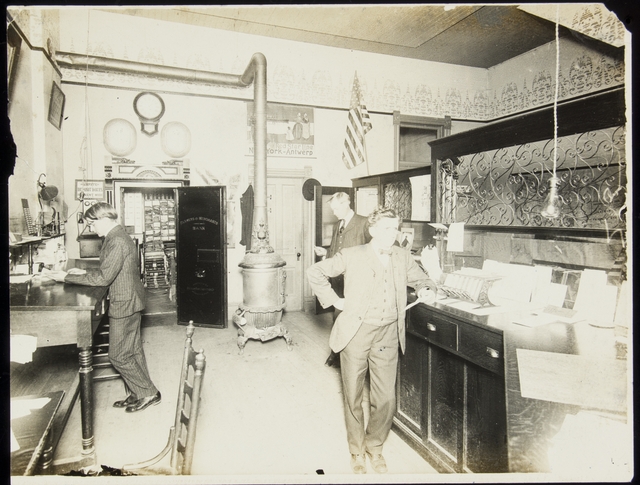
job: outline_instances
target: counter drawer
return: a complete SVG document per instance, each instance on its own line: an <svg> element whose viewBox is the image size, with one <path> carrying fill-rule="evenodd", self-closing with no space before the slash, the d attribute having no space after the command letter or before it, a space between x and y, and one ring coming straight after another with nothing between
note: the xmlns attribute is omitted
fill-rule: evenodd
<svg viewBox="0 0 640 485"><path fill-rule="evenodd" d="M458 350L458 326L456 323L430 317L426 312L420 312L420 308L411 314L411 329L416 333L426 338L431 342L440 346L456 351Z"/></svg>
<svg viewBox="0 0 640 485"><path fill-rule="evenodd" d="M469 325L461 326L459 340L459 351L468 360L490 371L500 375L504 375L504 356L503 339L501 335Z"/></svg>

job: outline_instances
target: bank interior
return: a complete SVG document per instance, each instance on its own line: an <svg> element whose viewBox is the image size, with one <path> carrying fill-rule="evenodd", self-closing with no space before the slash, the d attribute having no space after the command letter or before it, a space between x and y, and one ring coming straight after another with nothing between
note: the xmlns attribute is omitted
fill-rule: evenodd
<svg viewBox="0 0 640 485"><path fill-rule="evenodd" d="M379 205L393 208L401 219L398 242L439 285L436 304L419 303L407 310L407 347L398 364L396 414L385 449L390 472L384 480L437 482L445 472L458 482L479 479L625 481L633 476L630 166L630 35L616 15L602 4L446 5L397 6L92 8L88 7L7 7L9 149L7 153L9 259L7 263L10 333L11 475L45 475L48 480L69 474L149 474L151 469L127 468L161 453L174 423L184 350L189 341L206 364L197 391L189 470L169 466L171 451L160 460L159 481L178 470L219 482L351 482L339 369L325 366L333 315L318 304L304 273L316 260L314 246L329 246L336 219L327 202L335 192L348 192L355 213L366 216ZM162 404L129 415L111 406L125 395L121 380L108 364L108 290L78 290L45 277L48 270L97 267L102 243L83 214L95 202L111 203L137 248L147 303L142 316L142 337L150 372L162 392ZM368 118L364 125L351 121L354 114ZM348 130L364 140L359 150ZM408 287L408 304L417 298Z"/></svg>

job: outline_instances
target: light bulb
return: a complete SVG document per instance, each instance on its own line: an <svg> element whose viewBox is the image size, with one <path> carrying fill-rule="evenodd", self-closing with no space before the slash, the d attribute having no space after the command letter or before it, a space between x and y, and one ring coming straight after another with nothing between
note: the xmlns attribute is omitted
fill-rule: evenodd
<svg viewBox="0 0 640 485"><path fill-rule="evenodd" d="M560 211L559 198L557 192L557 188L559 181L558 177L553 176L550 180L550 189L548 195L545 200L544 204L544 208L541 212L541 216L548 218L556 218L560 216Z"/></svg>

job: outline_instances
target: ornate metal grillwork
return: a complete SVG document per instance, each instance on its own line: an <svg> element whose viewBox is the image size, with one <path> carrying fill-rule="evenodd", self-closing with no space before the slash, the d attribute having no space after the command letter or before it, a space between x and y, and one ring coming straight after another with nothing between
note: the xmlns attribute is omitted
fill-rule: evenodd
<svg viewBox="0 0 640 485"><path fill-rule="evenodd" d="M442 183L437 187L442 223L461 222L476 225L566 227L578 228L621 229L625 227L627 177L626 176L625 127L621 126L559 138L556 175L559 179L558 191L561 215L558 219L544 218L541 214L549 188L549 180L552 175L554 144L552 139L463 156L455 160L445 160L439 164Z"/></svg>
<svg viewBox="0 0 640 485"><path fill-rule="evenodd" d="M396 182L385 184L383 188L384 194L384 207L393 209L401 220L411 220L412 204L412 190L410 181L405 182Z"/></svg>

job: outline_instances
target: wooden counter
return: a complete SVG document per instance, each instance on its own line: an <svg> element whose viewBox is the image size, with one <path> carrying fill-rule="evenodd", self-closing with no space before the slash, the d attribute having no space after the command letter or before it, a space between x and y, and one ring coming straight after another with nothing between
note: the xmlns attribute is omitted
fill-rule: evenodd
<svg viewBox="0 0 640 485"><path fill-rule="evenodd" d="M399 358L398 403L394 426L400 435L440 471L493 473L506 472L550 472L548 453L551 441L560 429L567 414L574 414L582 408L596 409L626 420L626 361L616 359L613 329L602 329L589 326L587 322L569 323L554 322L530 328L512 322L517 312L491 314L481 316L441 304L428 305L420 304L410 310L407 320L407 345L405 354ZM519 349L546 352L558 357L585 357L584 362L596 362L611 375L593 376L599 399L593 399L577 385L565 393L564 403L549 399L525 397L522 392L518 356ZM553 390L555 376L543 376L530 387Z"/></svg>
<svg viewBox="0 0 640 485"><path fill-rule="evenodd" d="M10 283L10 326L12 334L37 336L37 347L44 347L73 344L79 348L79 377L82 423L82 452L84 461L95 462L95 453L93 427L93 381L92 354L93 334L107 311L108 287L92 287L59 283L37 275L25 283ZM71 260L67 267L96 267L98 261L87 262ZM73 389L69 394L74 395Z"/></svg>

